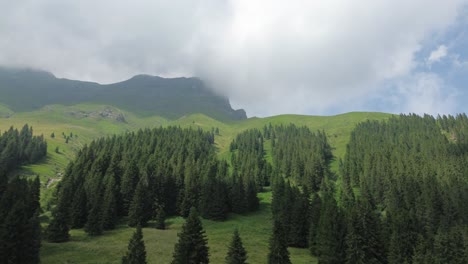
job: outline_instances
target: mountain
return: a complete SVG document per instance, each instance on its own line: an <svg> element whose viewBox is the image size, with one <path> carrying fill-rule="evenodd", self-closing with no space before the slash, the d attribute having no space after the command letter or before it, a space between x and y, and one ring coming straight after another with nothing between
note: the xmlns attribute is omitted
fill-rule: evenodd
<svg viewBox="0 0 468 264"><path fill-rule="evenodd" d="M107 104L145 116L157 115L171 119L176 119L194 113L201 113L216 119L225 121L246 119L246 113L243 109L233 110L228 99L216 94L206 87L204 83L198 78L164 78L147 75L138 75L126 81L105 85L89 82L56 78L52 73L29 69L22 69L0 68L0 103L7 105L10 109L16 112L22 112L36 110L46 105L55 104L72 105L82 103L90 103Z"/></svg>

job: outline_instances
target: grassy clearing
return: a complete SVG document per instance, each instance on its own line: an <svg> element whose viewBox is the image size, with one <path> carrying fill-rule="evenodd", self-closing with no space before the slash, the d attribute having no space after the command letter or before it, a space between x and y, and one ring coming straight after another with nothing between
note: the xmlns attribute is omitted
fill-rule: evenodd
<svg viewBox="0 0 468 264"><path fill-rule="evenodd" d="M245 247L248 253L248 263L267 263L268 243L271 232L271 192L259 193L261 201L261 210L248 215L231 215L228 221L220 222L202 220L207 234L210 251L210 263L223 263L234 228L238 228ZM134 230L122 224L115 230L105 232L104 236L94 237L87 236L83 230L72 230L70 242L58 244L44 242L41 251L41 259L43 263L119 263L126 250L128 241ZM147 253L148 263L170 263L177 238L177 234L181 229L184 221L181 217L168 219L168 229L163 231L149 227L143 229L144 237ZM310 256L307 249L290 248L292 263L316 263L316 259Z"/></svg>

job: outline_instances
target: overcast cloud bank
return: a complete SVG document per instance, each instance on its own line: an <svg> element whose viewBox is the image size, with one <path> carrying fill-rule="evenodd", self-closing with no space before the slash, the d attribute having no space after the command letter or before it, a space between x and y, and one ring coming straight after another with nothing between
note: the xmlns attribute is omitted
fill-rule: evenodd
<svg viewBox="0 0 468 264"><path fill-rule="evenodd" d="M420 72L417 66L422 63L432 66L450 54L450 48L440 42L434 51L421 61L416 55L427 41L440 35L458 21L468 1L456 0L441 1L414 0L374 1L370 0L354 1L285 1L235 0L229 1L207 0L168 1L140 0L135 1L111 0L98 1L25 0L21 1L3 1L0 16L0 64L32 67L48 70L61 77L111 83L141 73L165 76L198 76L221 94L228 96L236 107L244 107L250 115L268 115L284 113L330 114L332 109L343 111L359 110L366 107L366 99L369 94L389 94L389 108L381 110L392 112L425 112L432 113L457 111L454 88L446 85L436 73Z"/></svg>

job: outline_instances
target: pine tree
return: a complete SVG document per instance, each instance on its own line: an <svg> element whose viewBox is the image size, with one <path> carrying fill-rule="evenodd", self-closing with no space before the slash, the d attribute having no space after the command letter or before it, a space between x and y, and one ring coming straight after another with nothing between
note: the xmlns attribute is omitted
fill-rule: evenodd
<svg viewBox="0 0 468 264"><path fill-rule="evenodd" d="M137 166L136 161L132 158L126 165L121 181L120 190L122 198L122 209L124 214L128 214L129 207L134 197L135 187L137 186L139 179L139 170Z"/></svg>
<svg viewBox="0 0 468 264"><path fill-rule="evenodd" d="M39 214L41 209L40 206L40 183L39 176L36 176L33 181L29 181L29 196L27 200L29 201L27 210L30 216L34 215L37 211Z"/></svg>
<svg viewBox="0 0 468 264"><path fill-rule="evenodd" d="M75 190L71 204L70 212L71 216L71 228L83 228L85 224L87 221L88 214L87 205L87 200L86 193L81 183Z"/></svg>
<svg viewBox="0 0 468 264"><path fill-rule="evenodd" d="M194 264L200 264L209 263L209 255L208 250L207 241L203 227L196 210L194 207L192 207L189 214L185 224L183 225L181 234L179 232L179 240L175 246L173 257L172 264L185 264L189 263Z"/></svg>
<svg viewBox="0 0 468 264"><path fill-rule="evenodd" d="M273 231L269 246L268 263L271 264L290 264L291 262L289 258L289 252L287 248L287 236L282 225L279 221L274 221L273 227Z"/></svg>
<svg viewBox="0 0 468 264"><path fill-rule="evenodd" d="M274 220L282 221L285 210L284 205L286 201L286 184L282 177L278 177L278 179L275 179L272 190L273 191L272 195L272 199L271 208Z"/></svg>
<svg viewBox="0 0 468 264"><path fill-rule="evenodd" d="M255 184L253 181L254 180L249 180L247 184L246 193L246 195L248 210L251 212L258 210L259 206L259 200L257 196L257 192Z"/></svg>
<svg viewBox="0 0 468 264"><path fill-rule="evenodd" d="M122 258L122 264L146 264L146 252L145 245L143 239L142 229L140 225L138 225L137 228L129 242L127 254Z"/></svg>
<svg viewBox="0 0 468 264"><path fill-rule="evenodd" d="M182 216L187 217L189 214L192 207L197 207L199 204L199 198L201 189L200 184L200 175L199 170L200 168L194 160L188 159L185 164L184 179L184 190L182 200L179 211Z"/></svg>
<svg viewBox="0 0 468 264"><path fill-rule="evenodd" d="M207 172L202 186L201 187L201 196L199 202L200 213L204 219L218 220L222 220L226 219L228 209L227 200L227 191L224 183L217 177L218 163L216 160L213 160L209 166L208 172Z"/></svg>
<svg viewBox="0 0 468 264"><path fill-rule="evenodd" d="M317 235L317 255L320 263L329 264L339 264L344 262L345 248L344 244L345 228L343 221L343 217L331 193L326 192L324 196L321 209Z"/></svg>
<svg viewBox="0 0 468 264"><path fill-rule="evenodd" d="M318 226L320 217L321 201L320 197L316 194L313 199L312 199L309 217L310 217L309 224L310 224L309 229L309 237L308 241L309 249L312 255L317 255L317 239Z"/></svg>
<svg viewBox="0 0 468 264"><path fill-rule="evenodd" d="M390 227L393 232L389 235L388 258L388 262L391 264L402 263L406 261L410 261L413 255L413 251L416 244L417 240L416 232L414 231L415 227L415 220L407 210L400 210L397 214L388 212L387 213L388 218L391 219L390 223Z"/></svg>
<svg viewBox="0 0 468 264"><path fill-rule="evenodd" d="M95 205L94 205L90 211L88 215L88 219L85 226L85 230L89 235L94 236L101 235L103 231L103 223L101 207L102 207L100 203L99 203Z"/></svg>
<svg viewBox="0 0 468 264"><path fill-rule="evenodd" d="M103 229L109 230L114 228L117 220L117 200L116 195L118 190L117 189L114 178L110 176L107 176L105 189L103 201Z"/></svg>
<svg viewBox="0 0 468 264"><path fill-rule="evenodd" d="M159 205L157 207L155 219L156 223L156 228L162 230L166 229L165 228L165 221L166 215L163 206Z"/></svg>
<svg viewBox="0 0 468 264"><path fill-rule="evenodd" d="M366 263L380 263L385 262L385 256L383 243L380 239L380 233L378 220L368 202L362 197L360 201L351 210L348 228L348 233L346 237L347 253L347 263L351 264Z"/></svg>
<svg viewBox="0 0 468 264"><path fill-rule="evenodd" d="M46 230L46 237L49 242L59 243L61 242L65 242L69 240L69 227L67 223L67 219L65 214L65 210L59 204L52 214L53 218L49 224Z"/></svg>
<svg viewBox="0 0 468 264"><path fill-rule="evenodd" d="M247 254L245 249L243 246L242 241L239 235L239 233L237 229L235 229L228 251L226 258L226 263L229 264L245 264L247 259Z"/></svg>
<svg viewBox="0 0 468 264"><path fill-rule="evenodd" d="M147 190L147 185L144 176L139 182L135 191L134 197L131 203L129 210L129 218L128 222L129 226L138 226L136 225L146 226L147 223L151 216L151 211L149 207L149 200Z"/></svg>
<svg viewBox="0 0 468 264"><path fill-rule="evenodd" d="M439 230L435 238L434 244L435 258L436 263L445 263L449 264L466 263L465 248L463 235L461 231L454 227L449 230Z"/></svg>
<svg viewBox="0 0 468 264"><path fill-rule="evenodd" d="M427 245L429 241L426 239L421 235L419 235L418 238L412 259L412 263L415 264L425 264L430 263L428 259L427 260L428 255L429 255L427 251L428 251Z"/></svg>
<svg viewBox="0 0 468 264"><path fill-rule="evenodd" d="M308 193L302 193L298 188L294 188L293 197L293 203L290 207L290 219L288 237L288 245L293 247L306 248L308 241L308 233L310 225L308 221L309 219L308 214L309 206Z"/></svg>
<svg viewBox="0 0 468 264"><path fill-rule="evenodd" d="M24 236L25 242L23 246L25 250L22 253L25 263L40 263L40 259L41 235L41 228L39 218L39 210L36 210L36 213L30 218L26 227Z"/></svg>
<svg viewBox="0 0 468 264"><path fill-rule="evenodd" d="M23 230L27 223L27 219L25 211L25 206L24 201L20 200L15 202L7 216L4 220L0 234L0 263L23 263L24 239L24 230Z"/></svg>
<svg viewBox="0 0 468 264"><path fill-rule="evenodd" d="M247 202L245 194L244 184L243 183L242 178L235 175L235 169L233 172L233 177L229 198L232 212L239 214L243 214L243 213L247 212Z"/></svg>
<svg viewBox="0 0 468 264"><path fill-rule="evenodd" d="M39 254L41 243L41 227L39 219L39 214L41 209L39 201L40 197L40 181L37 175L34 180L29 183L29 191L27 199L28 205L26 208L27 222L24 226L23 236L23 252L21 253L25 262L30 263L40 263Z"/></svg>

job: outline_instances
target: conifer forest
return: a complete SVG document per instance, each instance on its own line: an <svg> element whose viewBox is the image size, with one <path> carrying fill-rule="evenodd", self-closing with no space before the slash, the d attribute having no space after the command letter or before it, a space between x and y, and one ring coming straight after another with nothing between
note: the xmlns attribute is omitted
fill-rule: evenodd
<svg viewBox="0 0 468 264"><path fill-rule="evenodd" d="M156 228L164 230L166 218L180 216L187 219L174 246L173 263L208 263L210 254L201 218L225 222L231 213L248 214L259 209L258 193L272 190L271 212L272 226L267 259L269 263L291 263L288 248L305 248L322 263L390 263L467 263L468 249L468 117L463 114L458 116L401 115L382 121L364 121L353 129L343 160L334 157L326 133L295 125L266 125L261 129L249 129L237 135L229 145L229 160L221 159L217 153L214 132L200 129L173 127L147 129L99 138L84 146L66 168L65 175L58 185L52 202L50 222L42 228L38 217L43 212L39 204L39 180L25 177L8 177L17 167L36 162L46 155L47 144L42 136L32 136L32 128L26 125L19 131L12 128L0 136L0 263L39 263L41 240L57 243L68 243L71 229L83 229L91 237L99 236L123 221L136 230L128 245L128 252L122 258L122 263L146 263L146 251L141 228ZM234 229L225 263L247 263L249 254L242 245L242 233ZM332 161L338 162L338 170L331 170Z"/></svg>

